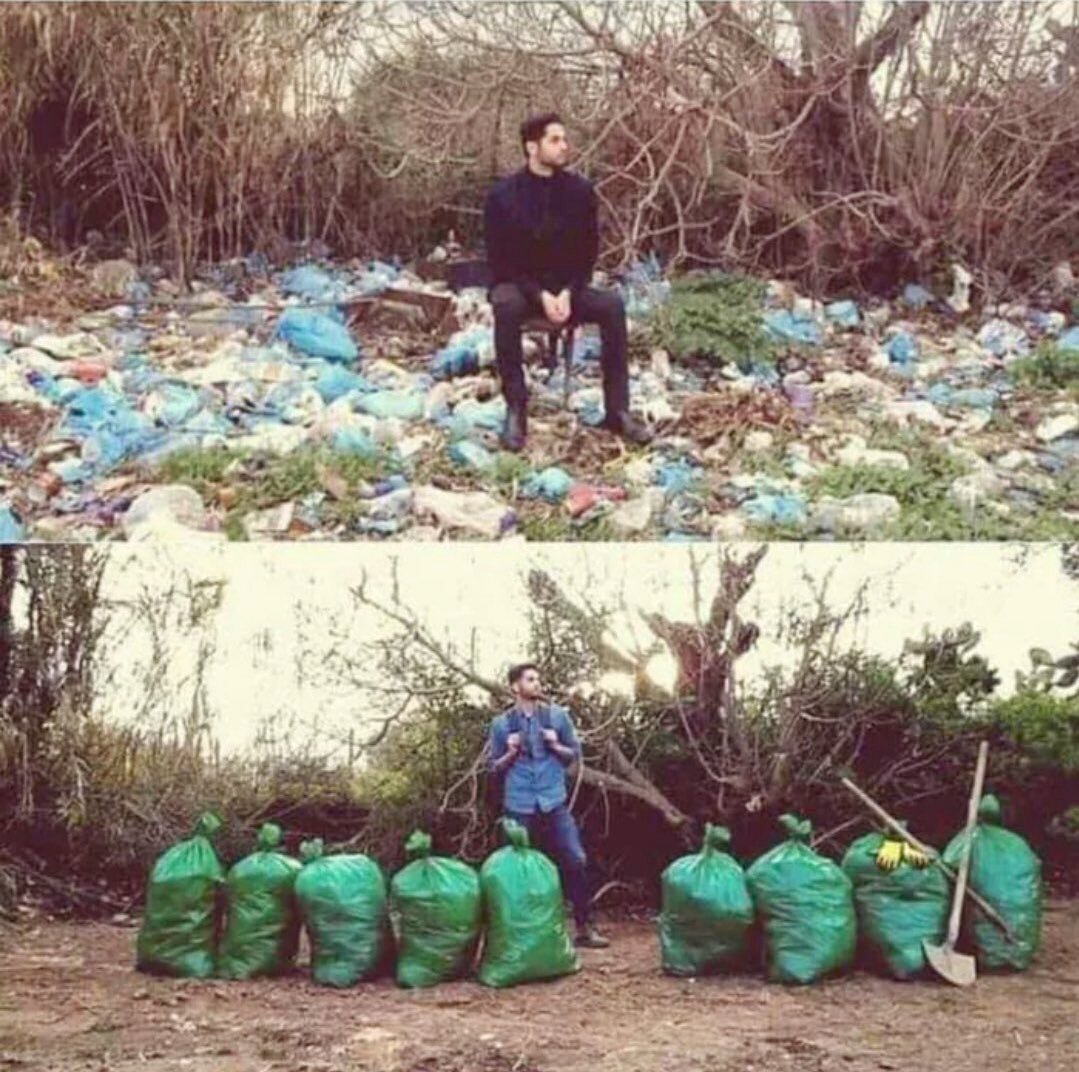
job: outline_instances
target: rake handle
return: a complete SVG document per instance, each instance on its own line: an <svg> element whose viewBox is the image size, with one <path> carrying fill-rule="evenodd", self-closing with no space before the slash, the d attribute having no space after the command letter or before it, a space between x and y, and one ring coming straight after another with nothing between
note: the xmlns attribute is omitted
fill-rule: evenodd
<svg viewBox="0 0 1079 1072"><path fill-rule="evenodd" d="M928 856L937 867L953 882L957 881L957 875L940 857L936 850L922 842L908 831L873 799L848 778L842 776L841 783L861 801L875 816L912 846ZM1009 941L1014 940L1010 926L988 901L987 901L972 887L969 891L970 898L987 917L1002 930Z"/></svg>

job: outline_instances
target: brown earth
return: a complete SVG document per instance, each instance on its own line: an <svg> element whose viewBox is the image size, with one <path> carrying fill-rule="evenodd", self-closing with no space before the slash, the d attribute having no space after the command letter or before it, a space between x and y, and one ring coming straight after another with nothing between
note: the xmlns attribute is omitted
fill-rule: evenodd
<svg viewBox="0 0 1079 1072"><path fill-rule="evenodd" d="M931 981L903 984L860 973L804 988L784 988L747 976L688 981L660 974L653 927L645 922L611 923L612 949L585 953L582 973L556 982L494 992L468 981L417 992L398 991L388 979L341 992L313 986L301 969L286 979L245 983L178 981L146 977L131 970L134 929L101 923L43 922L20 931L0 929L0 1069L30 1070L260 1072L674 1072L811 1072L897 1070L916 1072L1028 1072L1079 1069L1079 901L1054 901L1048 906L1043 952L1025 975L985 975L967 992Z"/></svg>

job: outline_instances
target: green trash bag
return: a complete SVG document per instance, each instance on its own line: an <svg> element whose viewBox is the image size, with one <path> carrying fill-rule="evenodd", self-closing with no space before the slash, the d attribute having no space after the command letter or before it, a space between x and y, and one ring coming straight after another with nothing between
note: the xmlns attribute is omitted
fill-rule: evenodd
<svg viewBox="0 0 1079 1072"><path fill-rule="evenodd" d="M779 821L791 837L758 858L745 874L757 910L763 919L764 928L766 973L769 981L805 984L847 967L853 960L856 942L856 921L851 881L836 864L813 851L807 844L812 828L810 821L801 821L791 815L783 815Z"/></svg>
<svg viewBox="0 0 1079 1072"><path fill-rule="evenodd" d="M295 895L310 942L312 978L316 983L345 988L362 979L372 978L382 970L392 946L389 942L386 884L381 868L363 853L324 856L321 838L302 843L300 852L303 866L295 881Z"/></svg>
<svg viewBox="0 0 1079 1072"><path fill-rule="evenodd" d="M1021 836L1002 827L1000 803L994 795L988 794L981 800L971 853L969 885L989 902L1010 926L1013 940L971 903L963 915L963 935L975 951L979 966L988 969L1024 970L1029 967L1040 943L1043 902L1040 861ZM958 870L965 838L964 830L954 837L944 851L944 861Z"/></svg>
<svg viewBox="0 0 1079 1072"><path fill-rule="evenodd" d="M172 846L156 860L148 880L144 915L136 946L136 968L145 972L185 977L205 978L213 976L221 906L220 894L225 874L210 839L223 823L217 815L207 812L200 817L191 837Z"/></svg>
<svg viewBox="0 0 1079 1072"><path fill-rule="evenodd" d="M232 980L284 974L292 968L298 947L300 920L294 894L294 883L301 866L298 861L275 850L281 840L281 828L268 822L259 830L256 851L238 862L229 870L226 881L226 906L227 920L218 955L218 974Z"/></svg>
<svg viewBox="0 0 1079 1072"><path fill-rule="evenodd" d="M674 975L692 976L732 969L744 961L755 911L742 868L725 850L730 844L730 833L724 828L707 823L701 852L674 860L662 874L662 906L658 926L663 970Z"/></svg>
<svg viewBox="0 0 1079 1072"><path fill-rule="evenodd" d="M398 944L396 979L398 985L407 988L427 987L467 974L482 922L479 877L473 868L459 860L431 855L432 840L428 834L416 830L406 842L406 852L412 861L396 874L391 882L390 907Z"/></svg>
<svg viewBox="0 0 1079 1072"><path fill-rule="evenodd" d="M556 866L541 852L530 848L528 833L520 824L508 819L502 823L509 844L493 852L483 864L480 880L487 921L486 943L478 974L480 982L490 987L506 987L530 981L558 977L578 971L581 965L567 933L561 884Z"/></svg>
<svg viewBox="0 0 1079 1072"><path fill-rule="evenodd" d="M921 973L926 966L922 939L938 946L944 942L950 908L951 886L943 872L933 864L918 868L903 858L894 871L884 871L876 863L877 852L889 838L880 831L856 839L848 849L841 866L853 884L860 940L870 962L879 970L884 970L897 979L909 979Z"/></svg>

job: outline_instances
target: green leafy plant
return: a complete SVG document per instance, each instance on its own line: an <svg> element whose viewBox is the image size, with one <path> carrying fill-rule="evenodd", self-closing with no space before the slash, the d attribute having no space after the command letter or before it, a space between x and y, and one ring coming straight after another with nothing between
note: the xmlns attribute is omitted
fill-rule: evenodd
<svg viewBox="0 0 1079 1072"><path fill-rule="evenodd" d="M773 362L775 349L763 326L761 306L766 286L761 281L737 274L687 275L673 281L669 301L656 313L652 326L654 344L666 348L677 360L700 356L719 364L734 362L744 367L754 362Z"/></svg>

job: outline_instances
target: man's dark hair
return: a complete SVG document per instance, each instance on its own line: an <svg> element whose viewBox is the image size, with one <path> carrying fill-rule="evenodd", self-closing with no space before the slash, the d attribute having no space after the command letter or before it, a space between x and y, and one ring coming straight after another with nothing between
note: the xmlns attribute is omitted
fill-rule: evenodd
<svg viewBox="0 0 1079 1072"><path fill-rule="evenodd" d="M531 141L539 142L543 137L548 126L552 124L562 124L562 120L558 114L553 112L547 112L528 117L521 125L520 132L522 151L527 155L526 142Z"/></svg>
<svg viewBox="0 0 1079 1072"><path fill-rule="evenodd" d="M539 667L534 663L526 662L518 664L512 666L508 673L508 681L511 686L517 683L526 671L531 670L539 671Z"/></svg>

